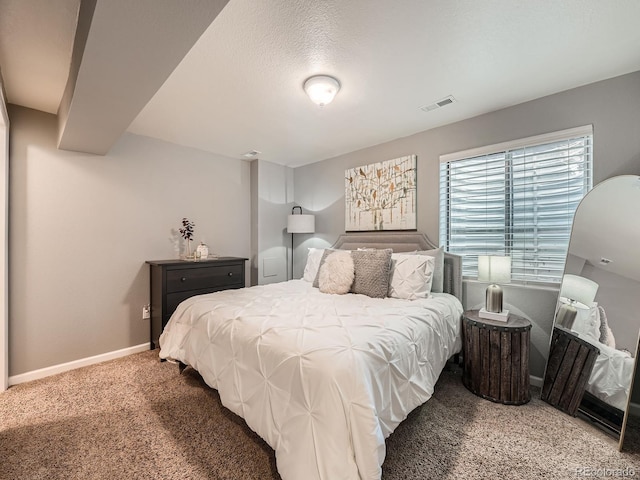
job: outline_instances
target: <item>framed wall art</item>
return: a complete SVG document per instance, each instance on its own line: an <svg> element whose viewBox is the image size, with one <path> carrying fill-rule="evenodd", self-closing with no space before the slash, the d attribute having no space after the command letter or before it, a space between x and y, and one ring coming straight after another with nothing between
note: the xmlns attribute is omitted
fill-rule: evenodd
<svg viewBox="0 0 640 480"><path fill-rule="evenodd" d="M345 231L404 230L417 230L416 203L416 175L417 155L411 155L345 170Z"/></svg>

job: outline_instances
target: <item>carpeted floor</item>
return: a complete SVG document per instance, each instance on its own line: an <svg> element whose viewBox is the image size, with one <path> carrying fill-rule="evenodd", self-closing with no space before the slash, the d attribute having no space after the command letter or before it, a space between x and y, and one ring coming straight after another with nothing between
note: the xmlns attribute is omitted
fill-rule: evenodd
<svg viewBox="0 0 640 480"><path fill-rule="evenodd" d="M156 352L150 351L13 387L0 395L0 479L278 479L273 451L236 416L221 405L217 392L207 387L196 372L189 368L180 376L176 365L158 361ZM529 404L517 407L495 404L475 396L462 387L459 369L454 367L442 373L433 398L412 413L387 440L387 454L383 469L383 479L556 479L576 478L576 468L591 469L591 476L605 477L603 469L626 469L640 477L640 447L634 452L617 452L617 442L581 420L567 416L534 397Z"/></svg>

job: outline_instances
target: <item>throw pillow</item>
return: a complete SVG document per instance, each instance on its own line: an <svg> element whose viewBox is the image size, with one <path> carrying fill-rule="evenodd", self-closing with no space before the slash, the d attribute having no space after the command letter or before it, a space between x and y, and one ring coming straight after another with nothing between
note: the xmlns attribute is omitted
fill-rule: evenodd
<svg viewBox="0 0 640 480"><path fill-rule="evenodd" d="M600 320L599 339L600 342L612 348L616 348L616 344L615 339L613 333L608 324L608 321L605 310L601 305L597 307Z"/></svg>
<svg viewBox="0 0 640 480"><path fill-rule="evenodd" d="M420 251L412 252L412 254L423 255L434 257L434 266L433 279L431 289L432 292L437 293L444 293L444 251L442 247L425 251Z"/></svg>
<svg viewBox="0 0 640 480"><path fill-rule="evenodd" d="M412 300L428 297L432 285L434 266L434 258L429 256L420 255L394 254L391 257L391 266L389 290L389 297Z"/></svg>
<svg viewBox="0 0 640 480"><path fill-rule="evenodd" d="M319 275L319 288L321 292L331 294L345 294L349 292L354 279L354 263L349 251L335 251L327 255L323 264L320 268Z"/></svg>
<svg viewBox="0 0 640 480"><path fill-rule="evenodd" d="M351 290L353 293L362 294L375 298L384 298L388 295L391 257L392 250L388 249L380 250L374 250L352 251L351 254L353 258L355 270L355 278Z"/></svg>
<svg viewBox="0 0 640 480"><path fill-rule="evenodd" d="M571 327L572 330L588 336L595 341L598 341L600 337L600 321L597 303L593 303L591 307L586 308L580 304L576 306L576 316L572 326ZM560 304L569 304L569 301L564 298L566 297L560 297Z"/></svg>
<svg viewBox="0 0 640 480"><path fill-rule="evenodd" d="M327 256L331 253L335 251L336 250L330 249L324 249L323 253L319 262L319 266L315 276L313 280L313 282L312 286L315 288L319 288L319 277L320 269L326 260Z"/></svg>
<svg viewBox="0 0 640 480"><path fill-rule="evenodd" d="M319 270L320 264L324 251L324 249L312 248L308 248L308 255L306 264L304 270L303 279L308 282L313 282L317 275Z"/></svg>

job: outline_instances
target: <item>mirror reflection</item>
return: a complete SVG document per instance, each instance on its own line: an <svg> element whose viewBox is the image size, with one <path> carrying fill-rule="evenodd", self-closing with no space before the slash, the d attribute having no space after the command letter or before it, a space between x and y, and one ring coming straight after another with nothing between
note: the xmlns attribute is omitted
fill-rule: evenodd
<svg viewBox="0 0 640 480"><path fill-rule="evenodd" d="M633 382L640 326L640 255L637 248L640 243L640 176L621 176L604 181L587 194L576 211L562 285L560 290L542 395L542 399L570 414L586 418L616 436L620 436L629 407L630 394Z"/></svg>

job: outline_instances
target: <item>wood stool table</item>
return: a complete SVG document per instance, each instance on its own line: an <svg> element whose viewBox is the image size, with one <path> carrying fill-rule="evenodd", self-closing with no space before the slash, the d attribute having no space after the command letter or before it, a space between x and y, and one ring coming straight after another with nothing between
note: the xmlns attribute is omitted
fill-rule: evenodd
<svg viewBox="0 0 640 480"><path fill-rule="evenodd" d="M531 324L529 320L514 314L509 314L508 321L504 322L480 318L477 310L470 310L463 313L463 383L468 390L481 397L499 403L514 405L526 404L530 399L529 354L529 348Z"/></svg>
<svg viewBox="0 0 640 480"><path fill-rule="evenodd" d="M596 359L600 352L596 346L580 338L569 329L556 325L553 330L548 363L541 395L542 400L571 415L575 416L582 400L586 386L592 372Z"/></svg>

